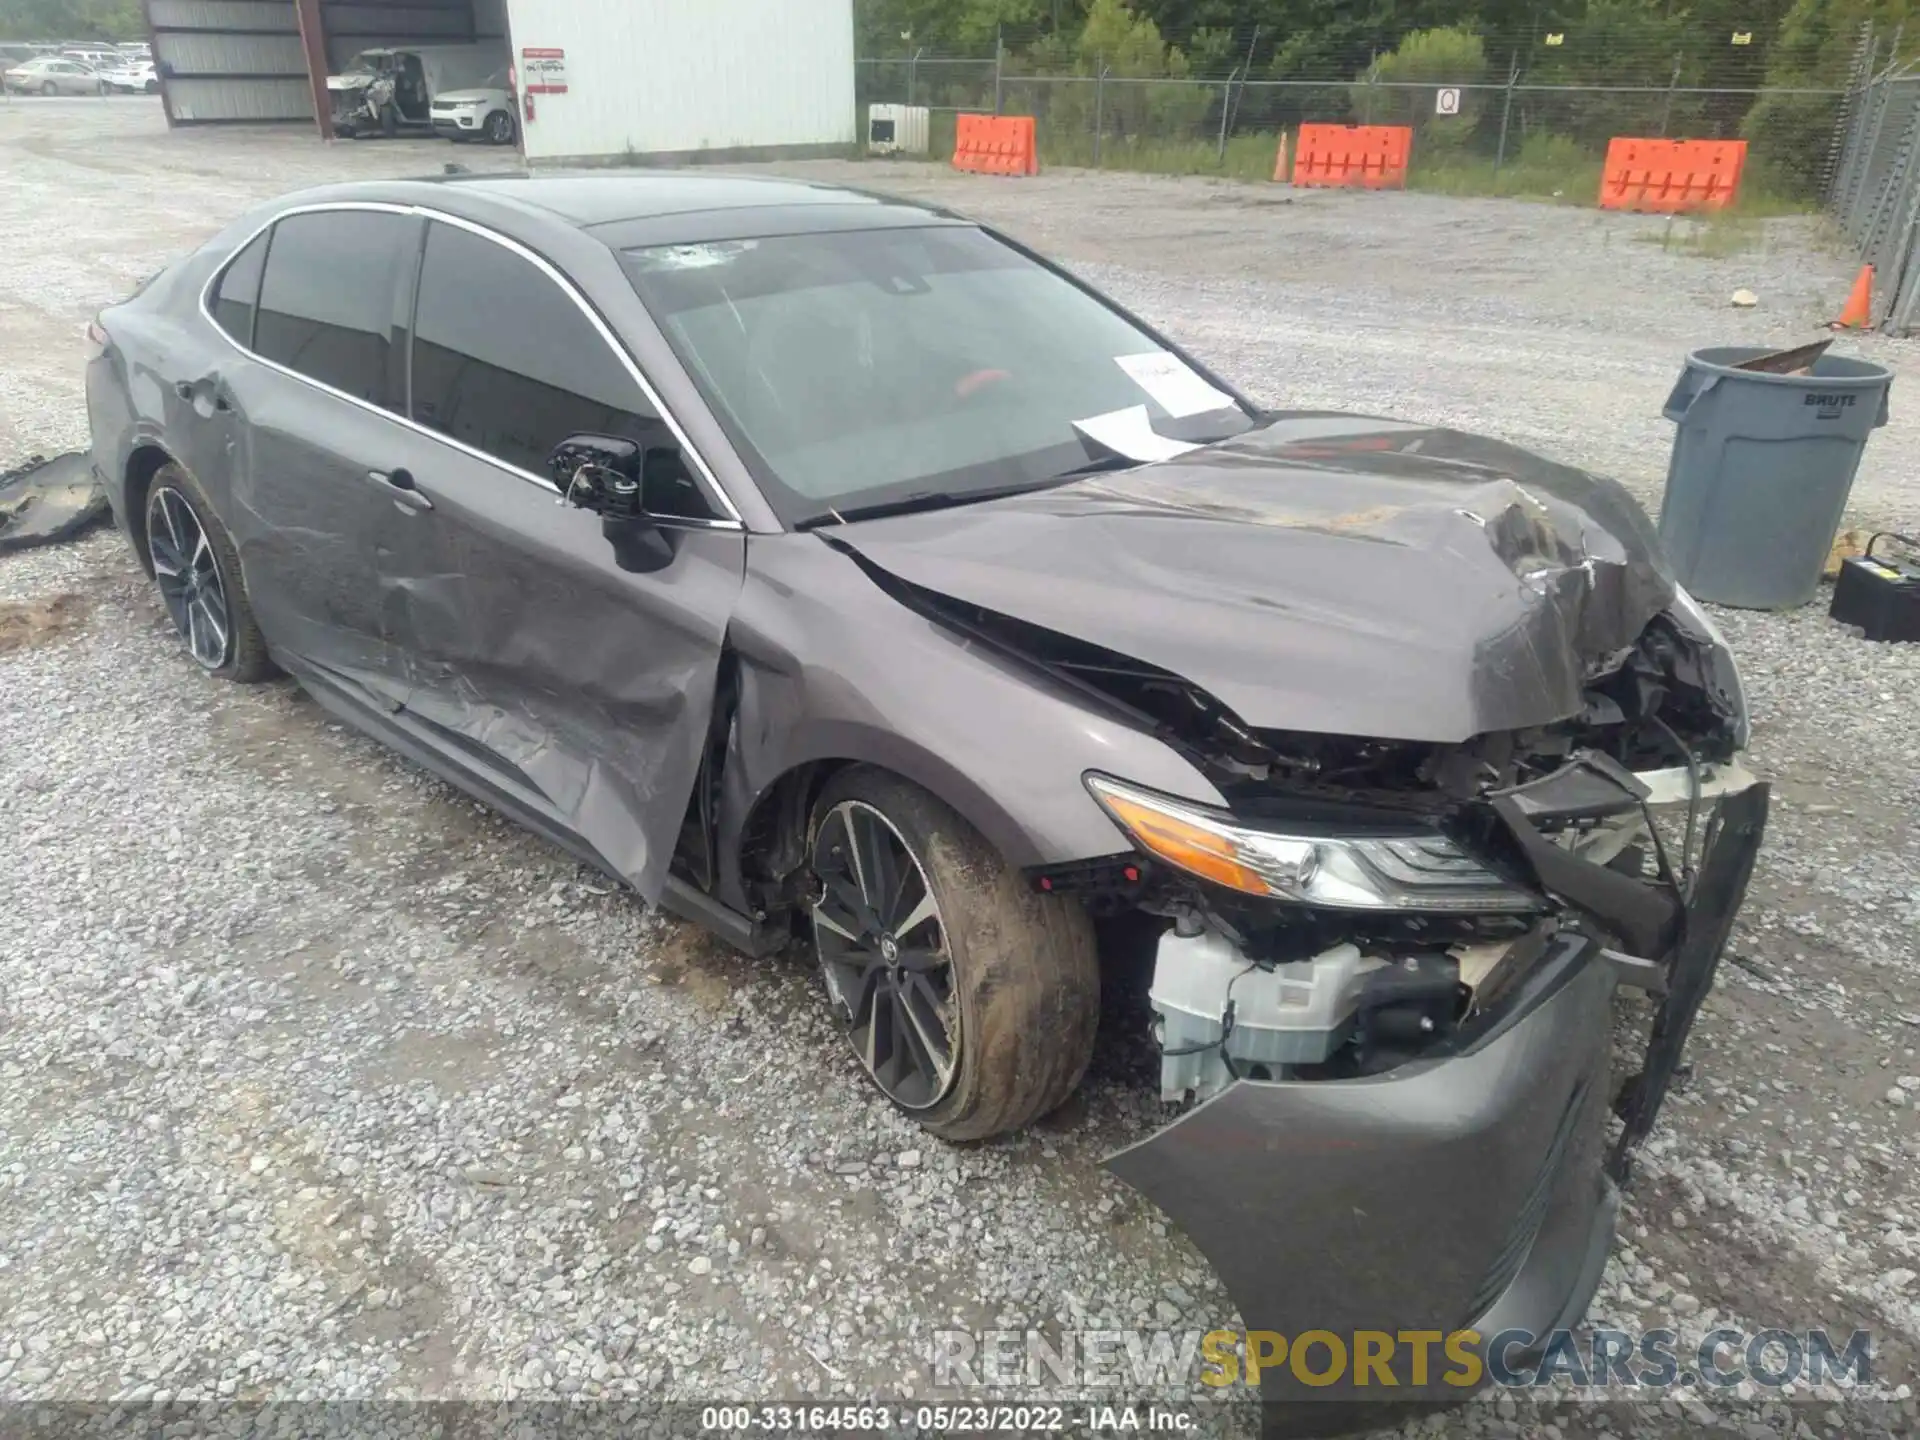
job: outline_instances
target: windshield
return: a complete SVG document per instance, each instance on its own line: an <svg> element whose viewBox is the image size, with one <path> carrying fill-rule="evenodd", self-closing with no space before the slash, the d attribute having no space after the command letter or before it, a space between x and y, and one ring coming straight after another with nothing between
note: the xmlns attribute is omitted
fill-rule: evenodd
<svg viewBox="0 0 1920 1440"><path fill-rule="evenodd" d="M1132 323L1064 278L976 228L955 225L771 237L636 249L622 255L630 279L753 469L770 502L789 524L812 523L935 493L943 504L1048 482L1087 465L1153 458L1181 447L1168 441L1207 443L1240 433L1253 423L1244 409Z"/></svg>
<svg viewBox="0 0 1920 1440"><path fill-rule="evenodd" d="M378 75L384 72L390 64L391 52L384 50L373 50L356 53L340 73L344 75Z"/></svg>

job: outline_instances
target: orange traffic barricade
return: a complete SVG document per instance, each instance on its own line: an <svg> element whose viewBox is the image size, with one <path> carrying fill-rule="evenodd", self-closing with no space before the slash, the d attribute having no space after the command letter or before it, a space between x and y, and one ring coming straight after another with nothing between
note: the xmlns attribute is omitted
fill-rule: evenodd
<svg viewBox="0 0 1920 1440"><path fill-rule="evenodd" d="M963 113L957 116L955 149L952 161L954 168L977 173L1005 175L1034 175L1038 173L1035 121L1033 116L1003 116Z"/></svg>
<svg viewBox="0 0 1920 1440"><path fill-rule="evenodd" d="M1663 213L1721 209L1735 201L1747 153L1747 141L1697 141L1614 137L1610 142L1602 178L1599 204L1602 208Z"/></svg>
<svg viewBox="0 0 1920 1440"><path fill-rule="evenodd" d="M1303 124L1298 131L1292 174L1293 185L1405 189L1412 145L1411 127Z"/></svg>

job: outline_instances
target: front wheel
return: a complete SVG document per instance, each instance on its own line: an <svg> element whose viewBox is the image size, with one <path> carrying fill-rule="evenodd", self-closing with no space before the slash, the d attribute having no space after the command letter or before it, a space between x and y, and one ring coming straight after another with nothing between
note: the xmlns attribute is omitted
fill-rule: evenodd
<svg viewBox="0 0 1920 1440"><path fill-rule="evenodd" d="M493 145L502 146L513 144L515 139L515 126L513 117L505 111L494 111L487 118L484 128L487 140Z"/></svg>
<svg viewBox="0 0 1920 1440"><path fill-rule="evenodd" d="M1099 979L1091 922L1075 901L1036 892L958 814L922 789L877 769L857 766L834 777L814 809L810 856L818 890L813 912L815 942L829 996L860 1062L883 1094L930 1132L950 1141L975 1140L1018 1129L1052 1111L1074 1091L1091 1057L1099 1010Z"/></svg>

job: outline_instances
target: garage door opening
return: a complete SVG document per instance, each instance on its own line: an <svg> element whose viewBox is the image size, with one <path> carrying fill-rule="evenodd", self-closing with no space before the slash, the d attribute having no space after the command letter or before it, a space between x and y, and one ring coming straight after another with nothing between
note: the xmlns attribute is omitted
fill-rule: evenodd
<svg viewBox="0 0 1920 1440"><path fill-rule="evenodd" d="M340 72L358 52L384 47L459 46L484 42L504 53L508 49L505 0L407 0L398 4L373 0L146 0L146 11L168 124L176 126L229 123L308 122L324 137L332 137L327 76Z"/></svg>

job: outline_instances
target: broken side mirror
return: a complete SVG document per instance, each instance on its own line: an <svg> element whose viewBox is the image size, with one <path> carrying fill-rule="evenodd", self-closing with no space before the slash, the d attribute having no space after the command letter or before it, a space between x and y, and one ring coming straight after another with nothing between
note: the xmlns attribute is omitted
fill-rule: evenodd
<svg viewBox="0 0 1920 1440"><path fill-rule="evenodd" d="M602 520L602 534L613 550L618 568L634 573L651 573L662 569L674 556L671 541L654 523L644 504L644 478L654 453L643 449L637 442L618 437L580 433L560 443L550 455L549 466L562 490L562 502L598 513Z"/></svg>
<svg viewBox="0 0 1920 1440"><path fill-rule="evenodd" d="M562 441L550 454L548 465L566 503L615 519L633 518L642 514L641 497L642 449L636 442L615 436L578 433Z"/></svg>

